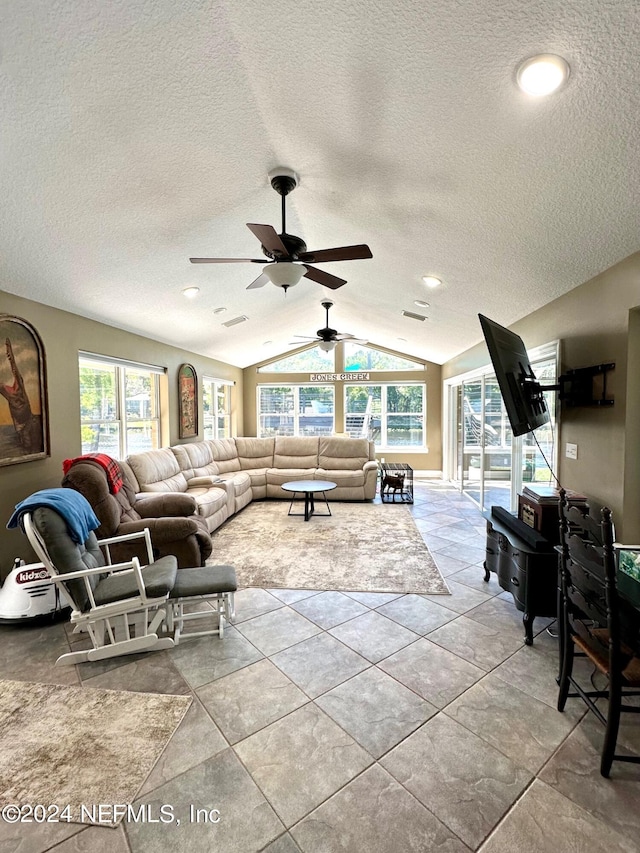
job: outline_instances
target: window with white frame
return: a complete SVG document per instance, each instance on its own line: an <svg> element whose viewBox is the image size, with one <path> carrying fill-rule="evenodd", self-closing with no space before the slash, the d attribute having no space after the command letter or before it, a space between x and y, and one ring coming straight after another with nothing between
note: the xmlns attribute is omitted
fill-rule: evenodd
<svg viewBox="0 0 640 853"><path fill-rule="evenodd" d="M367 437L374 441L376 448L408 448L417 449L426 447L426 386L422 383L385 383L374 385L345 385L345 430L351 437Z"/></svg>
<svg viewBox="0 0 640 853"><path fill-rule="evenodd" d="M79 374L82 453L100 452L121 460L131 454L161 447L159 407L159 377L165 373L165 368L128 362L114 358L84 353L79 353Z"/></svg>
<svg viewBox="0 0 640 853"><path fill-rule="evenodd" d="M231 438L231 388L233 383L228 380L217 379L212 377L204 376L202 380L203 406L203 434L205 439Z"/></svg>
<svg viewBox="0 0 640 853"><path fill-rule="evenodd" d="M334 432L334 389L332 385L317 385L259 385L258 390L257 408L258 416L258 436L265 437L277 435L294 436L310 436L329 435Z"/></svg>

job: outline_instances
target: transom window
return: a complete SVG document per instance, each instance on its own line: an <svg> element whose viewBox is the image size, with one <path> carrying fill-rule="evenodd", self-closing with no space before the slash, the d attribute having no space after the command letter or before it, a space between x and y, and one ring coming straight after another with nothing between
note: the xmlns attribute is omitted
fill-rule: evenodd
<svg viewBox="0 0 640 853"><path fill-rule="evenodd" d="M346 341L344 345L344 371L398 371L425 370L425 364L367 346Z"/></svg>
<svg viewBox="0 0 640 853"><path fill-rule="evenodd" d="M426 444L426 389L424 383L389 384L385 383L376 385L345 385L345 430L351 437L367 437L374 441L377 448L423 448Z"/></svg>
<svg viewBox="0 0 640 853"><path fill-rule="evenodd" d="M276 435L293 436L312 436L329 435L334 432L334 388L330 385L260 385L258 389L257 409L258 413L258 437L267 437Z"/></svg>
<svg viewBox="0 0 640 853"><path fill-rule="evenodd" d="M160 447L159 388L159 377L165 372L164 368L126 362L102 356L81 353L79 357L79 373L82 453L100 452L118 459L124 459L128 455Z"/></svg>
<svg viewBox="0 0 640 853"><path fill-rule="evenodd" d="M317 372L333 372L335 361L333 351L325 352L316 346L280 359L258 368L258 372L276 373Z"/></svg>
<svg viewBox="0 0 640 853"><path fill-rule="evenodd" d="M204 376L202 380L203 398L203 435L205 439L231 438L231 383L227 380L222 380Z"/></svg>

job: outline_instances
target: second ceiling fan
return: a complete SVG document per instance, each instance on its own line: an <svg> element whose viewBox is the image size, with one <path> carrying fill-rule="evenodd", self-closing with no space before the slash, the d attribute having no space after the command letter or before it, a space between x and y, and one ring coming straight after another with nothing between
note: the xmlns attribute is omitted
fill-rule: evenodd
<svg viewBox="0 0 640 853"><path fill-rule="evenodd" d="M312 251L308 251L305 243L301 238L286 233L286 216L285 203L286 197L298 184L298 176L290 169L280 167L269 173L270 184L282 198L282 230L279 235L271 225L247 223L247 226L260 241L263 253L270 259L265 265L261 274L246 289L259 288L270 282L286 291L290 287L298 283L303 276L332 289L337 289L345 284L346 280L309 265L309 264L372 258L372 252L366 244L362 244ZM191 257L191 263L250 263L265 264L264 260L249 258L201 258Z"/></svg>
<svg viewBox="0 0 640 853"><path fill-rule="evenodd" d="M293 336L301 340L290 342L299 346L308 341L316 341L321 349L327 352L333 350L339 341L349 341L355 343L365 344L367 341L356 337L349 333L340 333L336 330L329 327L329 310L333 304L331 301L327 300L321 303L326 312L326 327L318 330L316 338L298 335Z"/></svg>

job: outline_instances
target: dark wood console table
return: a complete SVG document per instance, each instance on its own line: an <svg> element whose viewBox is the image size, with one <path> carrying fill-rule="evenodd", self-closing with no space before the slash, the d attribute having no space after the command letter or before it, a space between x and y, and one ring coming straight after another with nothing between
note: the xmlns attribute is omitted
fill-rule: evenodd
<svg viewBox="0 0 640 853"><path fill-rule="evenodd" d="M529 645L533 644L533 622L536 616L557 617L558 557L553 544L549 543L548 551L536 551L517 535L488 512L482 512L487 524L486 557L484 565L485 573L484 581L489 581L491 571L496 573L500 585L503 589L512 593L517 609L523 612L523 623L525 631L525 644Z"/></svg>

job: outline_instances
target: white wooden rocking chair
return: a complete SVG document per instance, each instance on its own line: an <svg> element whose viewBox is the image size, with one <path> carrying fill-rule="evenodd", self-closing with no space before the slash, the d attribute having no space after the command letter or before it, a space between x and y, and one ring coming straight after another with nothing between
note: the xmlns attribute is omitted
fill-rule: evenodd
<svg viewBox="0 0 640 853"><path fill-rule="evenodd" d="M181 636L194 637L214 634L223 637L225 620L234 617L235 570L230 566L211 566L178 570L176 557L166 556L154 561L149 528L138 532L99 540L92 531L84 544L74 543L63 517L50 507L40 507L23 515L22 524L27 537L55 584L61 586L72 609L70 620L75 633L86 632L93 647L62 654L55 665L67 665L141 652L171 648L179 643ZM149 564L143 567L135 556L130 561L112 564L108 546L141 537L145 539ZM206 630L183 633L185 622L204 618L214 619L215 627ZM203 604L204 609L184 613L184 604L195 602Z"/></svg>

